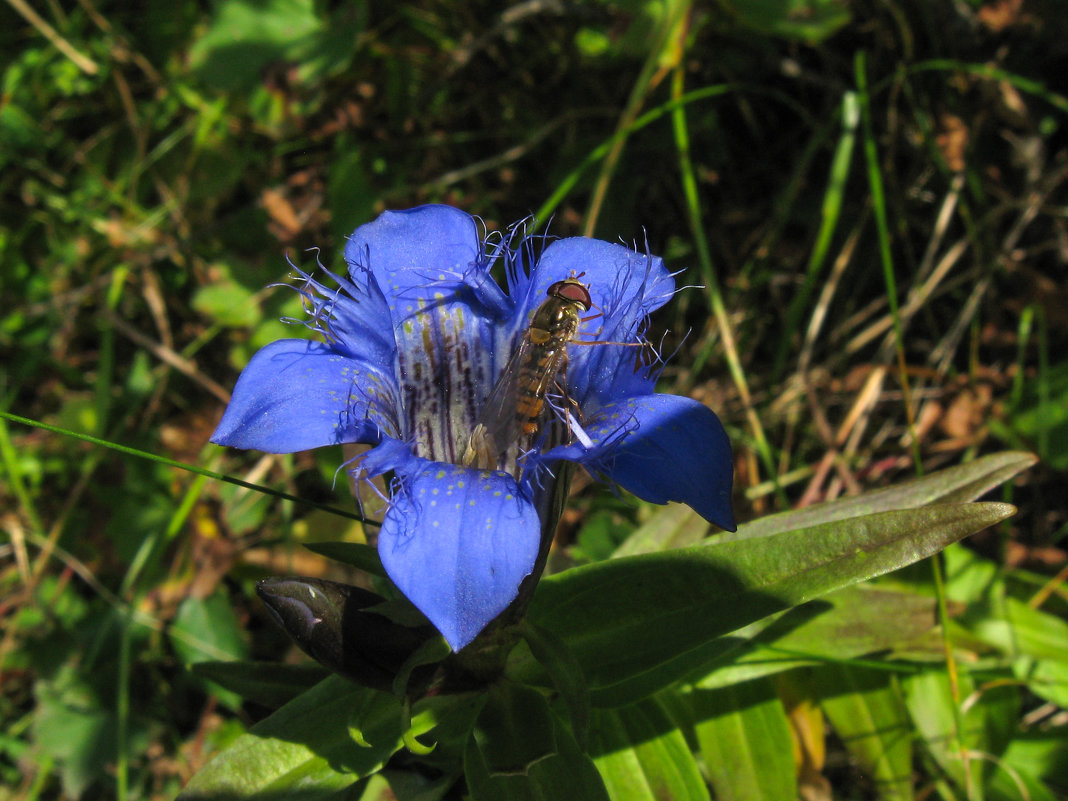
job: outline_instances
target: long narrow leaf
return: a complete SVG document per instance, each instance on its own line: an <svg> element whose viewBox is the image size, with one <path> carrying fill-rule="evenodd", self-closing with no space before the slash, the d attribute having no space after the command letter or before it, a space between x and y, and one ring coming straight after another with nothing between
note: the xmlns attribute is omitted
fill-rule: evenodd
<svg viewBox="0 0 1068 801"><path fill-rule="evenodd" d="M822 598L791 610L771 621L762 621L737 634L743 641L737 649L712 664L699 683L704 688L724 687L753 678L770 675L797 667L853 659L878 651L887 651L910 643L931 630L936 624L934 601L930 597L867 585L860 585L842 589Z"/></svg>
<svg viewBox="0 0 1068 801"><path fill-rule="evenodd" d="M709 798L708 790L702 778L695 759L682 733L656 699L647 699L640 703L623 709L599 712L595 719L591 744L595 762L614 801L657 801L661 799L684 799L698 801Z"/></svg>
<svg viewBox="0 0 1068 801"><path fill-rule="evenodd" d="M767 516L740 526L736 534L721 535L724 539L760 537L826 522L841 520L877 512L918 507L936 503L960 503L975 500L1035 464L1037 457L1030 453L1009 451L986 456L973 461L883 489L868 492L854 498L843 499Z"/></svg>
<svg viewBox="0 0 1068 801"><path fill-rule="evenodd" d="M821 707L834 727L837 734L864 775L870 778L881 801L911 801L914 797L912 782L912 732L901 695L897 688L894 676L884 671L866 670L844 665L827 665L812 673L811 683L822 693Z"/></svg>
<svg viewBox="0 0 1068 801"><path fill-rule="evenodd" d="M179 801L216 801L229 798L277 798L298 792L301 801L319 801L333 798L336 792L379 770L388 758L401 747L402 717L399 701L392 696L360 687L336 676L332 676L290 702L240 737L196 775L179 796Z"/></svg>
<svg viewBox="0 0 1068 801"><path fill-rule="evenodd" d="M502 682L489 690L487 700L466 748L463 764L472 801L513 801L561 799L572 801L610 801L604 785L592 761L579 747L570 733L553 714L544 696L532 689Z"/></svg>
<svg viewBox="0 0 1068 801"><path fill-rule="evenodd" d="M876 576L931 555L950 543L1010 516L1016 510L1008 504L989 503L940 506L882 513L749 540L735 540L597 563L549 578L540 585L530 611L530 619L560 636L583 666L591 689L604 689L629 680L711 640L764 617L848 585ZM531 659L513 666L514 675L539 675Z"/></svg>
<svg viewBox="0 0 1068 801"><path fill-rule="evenodd" d="M702 719L695 728L700 746L718 801L773 801L796 798L798 792L791 733L783 704L767 681L757 680L713 691L699 690L691 694L695 713Z"/></svg>

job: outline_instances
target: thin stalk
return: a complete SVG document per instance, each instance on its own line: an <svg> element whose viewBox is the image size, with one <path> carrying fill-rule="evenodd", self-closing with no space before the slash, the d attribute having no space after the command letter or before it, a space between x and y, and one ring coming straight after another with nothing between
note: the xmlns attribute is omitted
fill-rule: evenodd
<svg viewBox="0 0 1068 801"><path fill-rule="evenodd" d="M770 479L775 482L777 497L781 503L786 504L785 494L778 482L778 474L771 448L759 419L754 410L748 384L740 360L713 263L707 238L702 223L701 205L691 158L688 132L684 106L680 104L673 110L672 119L682 184L685 197L688 219L696 248L703 281L723 343L729 371L742 401L758 454ZM672 96L676 101L685 96L683 89L685 74L681 66L675 69L672 79Z"/></svg>
<svg viewBox="0 0 1068 801"><path fill-rule="evenodd" d="M662 12L648 56L635 82L617 125L617 134L601 165L601 170L594 188L587 211L584 235L593 236L607 190L620 158L632 124L649 94L659 82L666 71L678 65L682 58L692 0L671 0L661 5Z"/></svg>
<svg viewBox="0 0 1068 801"><path fill-rule="evenodd" d="M861 50L856 53L854 67L864 133L864 147L872 206L878 239L878 248L883 269L888 303L893 324L894 340L915 467L918 474L923 472L919 439L916 432L904 347L904 340L890 240L890 232L885 195L873 127L866 69L866 52ZM964 765L965 791L969 798L973 797L969 757L962 738L963 726L959 678L948 625L950 621L946 600L943 572L939 555L930 559L936 592L944 657L948 673L953 702L955 735L959 752Z"/></svg>
<svg viewBox="0 0 1068 801"><path fill-rule="evenodd" d="M549 198L538 210L532 218L531 227L536 227L549 218L557 207L578 183L586 171L606 156L616 141L647 126L672 112L676 108L732 91L739 90L772 97L791 109L809 126L815 128L816 124L810 112L794 98L785 93L760 86L741 84L717 84L688 92L676 99L671 100L645 113L624 129L615 133L587 154L585 158L563 179Z"/></svg>
<svg viewBox="0 0 1068 801"><path fill-rule="evenodd" d="M788 355L793 333L797 328L825 263L838 225L843 204L845 188L849 177L859 117L857 98L855 92L845 92L842 98L841 107L842 132L833 157L821 211L821 224L808 263L804 282L788 309L784 336L780 343L771 374L773 384L779 381Z"/></svg>
<svg viewBox="0 0 1068 801"><path fill-rule="evenodd" d="M1042 82L1033 80L994 66L989 63L971 63L950 59L934 59L915 63L906 68L912 74L928 71L957 71L996 81L1003 81L1024 92L1041 98L1062 112L1068 113L1068 98L1049 89Z"/></svg>
<svg viewBox="0 0 1068 801"><path fill-rule="evenodd" d="M600 161L611 151L616 142L656 121L670 113L676 108L690 103L724 94L736 88L733 84L717 84L693 91L647 112L622 129L618 131L595 148L568 174L533 217L531 227L536 227L551 216L553 212L576 185L587 170Z"/></svg>
<svg viewBox="0 0 1068 801"><path fill-rule="evenodd" d="M9 478L11 488L24 514L32 529L38 533L43 532L42 522L32 498L26 487L19 465L17 455L4 420L9 415L0 411L0 459Z"/></svg>
<svg viewBox="0 0 1068 801"><path fill-rule="evenodd" d="M381 525L375 521L369 520L353 512L317 502L268 487L251 483L238 478L202 468L155 454L52 425L6 412L0 411L0 418L81 440L122 453L224 482L331 513L368 524Z"/></svg>
<svg viewBox="0 0 1068 801"><path fill-rule="evenodd" d="M127 801L129 794L128 776L129 772L127 740L128 740L130 708L131 629L134 624L133 617L134 604L130 604L126 608L122 621L119 650L119 667L117 679L116 719L116 793L117 801Z"/></svg>
<svg viewBox="0 0 1068 801"><path fill-rule="evenodd" d="M866 53L862 50L857 52L855 62L855 74L864 132L864 148L872 207L877 232L878 246L883 272L888 304L893 325L896 352L906 414L916 470L922 473L922 462L918 437L916 436L914 415L904 347L904 337L890 239L890 229L885 194L874 133L866 71Z"/></svg>
<svg viewBox="0 0 1068 801"><path fill-rule="evenodd" d="M1038 367L1037 390L1039 408L1048 408L1051 401L1050 362L1048 328L1047 319L1043 308L1039 306L1037 310L1038 314ZM1040 426L1036 435L1036 446L1039 454L1048 454L1050 446L1050 426Z"/></svg>
<svg viewBox="0 0 1068 801"><path fill-rule="evenodd" d="M109 321L109 317L113 315L120 299L129 273L129 267L120 264L111 274L111 282L105 300L105 306L109 313L97 317L101 336L98 365L95 384L95 417L96 433L101 434L107 431L111 403L114 375L114 328Z"/></svg>

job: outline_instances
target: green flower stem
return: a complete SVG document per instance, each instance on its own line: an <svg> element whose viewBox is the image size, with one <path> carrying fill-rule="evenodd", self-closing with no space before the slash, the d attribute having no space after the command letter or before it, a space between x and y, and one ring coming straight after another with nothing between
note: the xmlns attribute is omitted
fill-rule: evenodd
<svg viewBox="0 0 1068 801"><path fill-rule="evenodd" d="M126 454L189 472L212 479L225 482L248 489L321 510L333 514L362 522L366 525L380 525L377 521L369 520L356 513L289 494L279 490L245 481L235 477L202 468L155 454L35 420L6 412L0 411L0 418L81 440Z"/></svg>
<svg viewBox="0 0 1068 801"><path fill-rule="evenodd" d="M769 442L754 409L744 370L741 364L712 260L711 253L701 220L701 205L691 158L684 105L679 101L671 112L682 183L686 199L686 207L704 283L723 344L729 370L743 404L759 457L769 478L775 483L777 497L785 506L787 498L778 483L778 472ZM673 73L672 88L673 100L680 101L686 96L683 92L684 70L680 65Z"/></svg>

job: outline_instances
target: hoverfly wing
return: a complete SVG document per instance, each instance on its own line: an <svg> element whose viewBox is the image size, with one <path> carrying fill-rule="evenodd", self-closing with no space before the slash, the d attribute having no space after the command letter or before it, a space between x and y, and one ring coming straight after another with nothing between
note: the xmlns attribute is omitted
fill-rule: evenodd
<svg viewBox="0 0 1068 801"><path fill-rule="evenodd" d="M498 470L502 455L513 446L522 446L524 438L536 432L542 411L545 393L556 378L565 353L564 346L554 348L536 344L525 335L520 345L513 353L484 404L462 458L462 464L480 469Z"/></svg>
<svg viewBox="0 0 1068 801"><path fill-rule="evenodd" d="M519 397L518 380L525 358L524 351L529 352L530 340L524 337L520 346L512 354L483 405L462 458L462 464L484 470L497 470L500 455L513 442L517 441L521 426L516 419L516 405Z"/></svg>
<svg viewBox="0 0 1068 801"><path fill-rule="evenodd" d="M581 323L581 313L590 309L592 303L588 288L573 277L553 283L547 290L547 297L534 312L519 346L509 360L484 404L461 459L462 465L493 470L499 469L503 456L514 465L520 449L529 445L539 429L544 412L546 391L563 374L566 363L566 346L571 342Z"/></svg>

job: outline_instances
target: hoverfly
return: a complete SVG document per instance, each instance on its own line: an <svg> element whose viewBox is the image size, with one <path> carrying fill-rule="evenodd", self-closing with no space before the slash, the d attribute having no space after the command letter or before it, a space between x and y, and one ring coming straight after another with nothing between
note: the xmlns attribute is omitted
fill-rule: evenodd
<svg viewBox="0 0 1068 801"><path fill-rule="evenodd" d="M502 456L513 446L528 444L538 430L547 390L566 369L566 347L574 338L582 321L581 315L593 306L588 287L573 276L548 286L546 299L536 309L519 346L509 360L486 401L462 457L462 464L486 470L497 470Z"/></svg>

